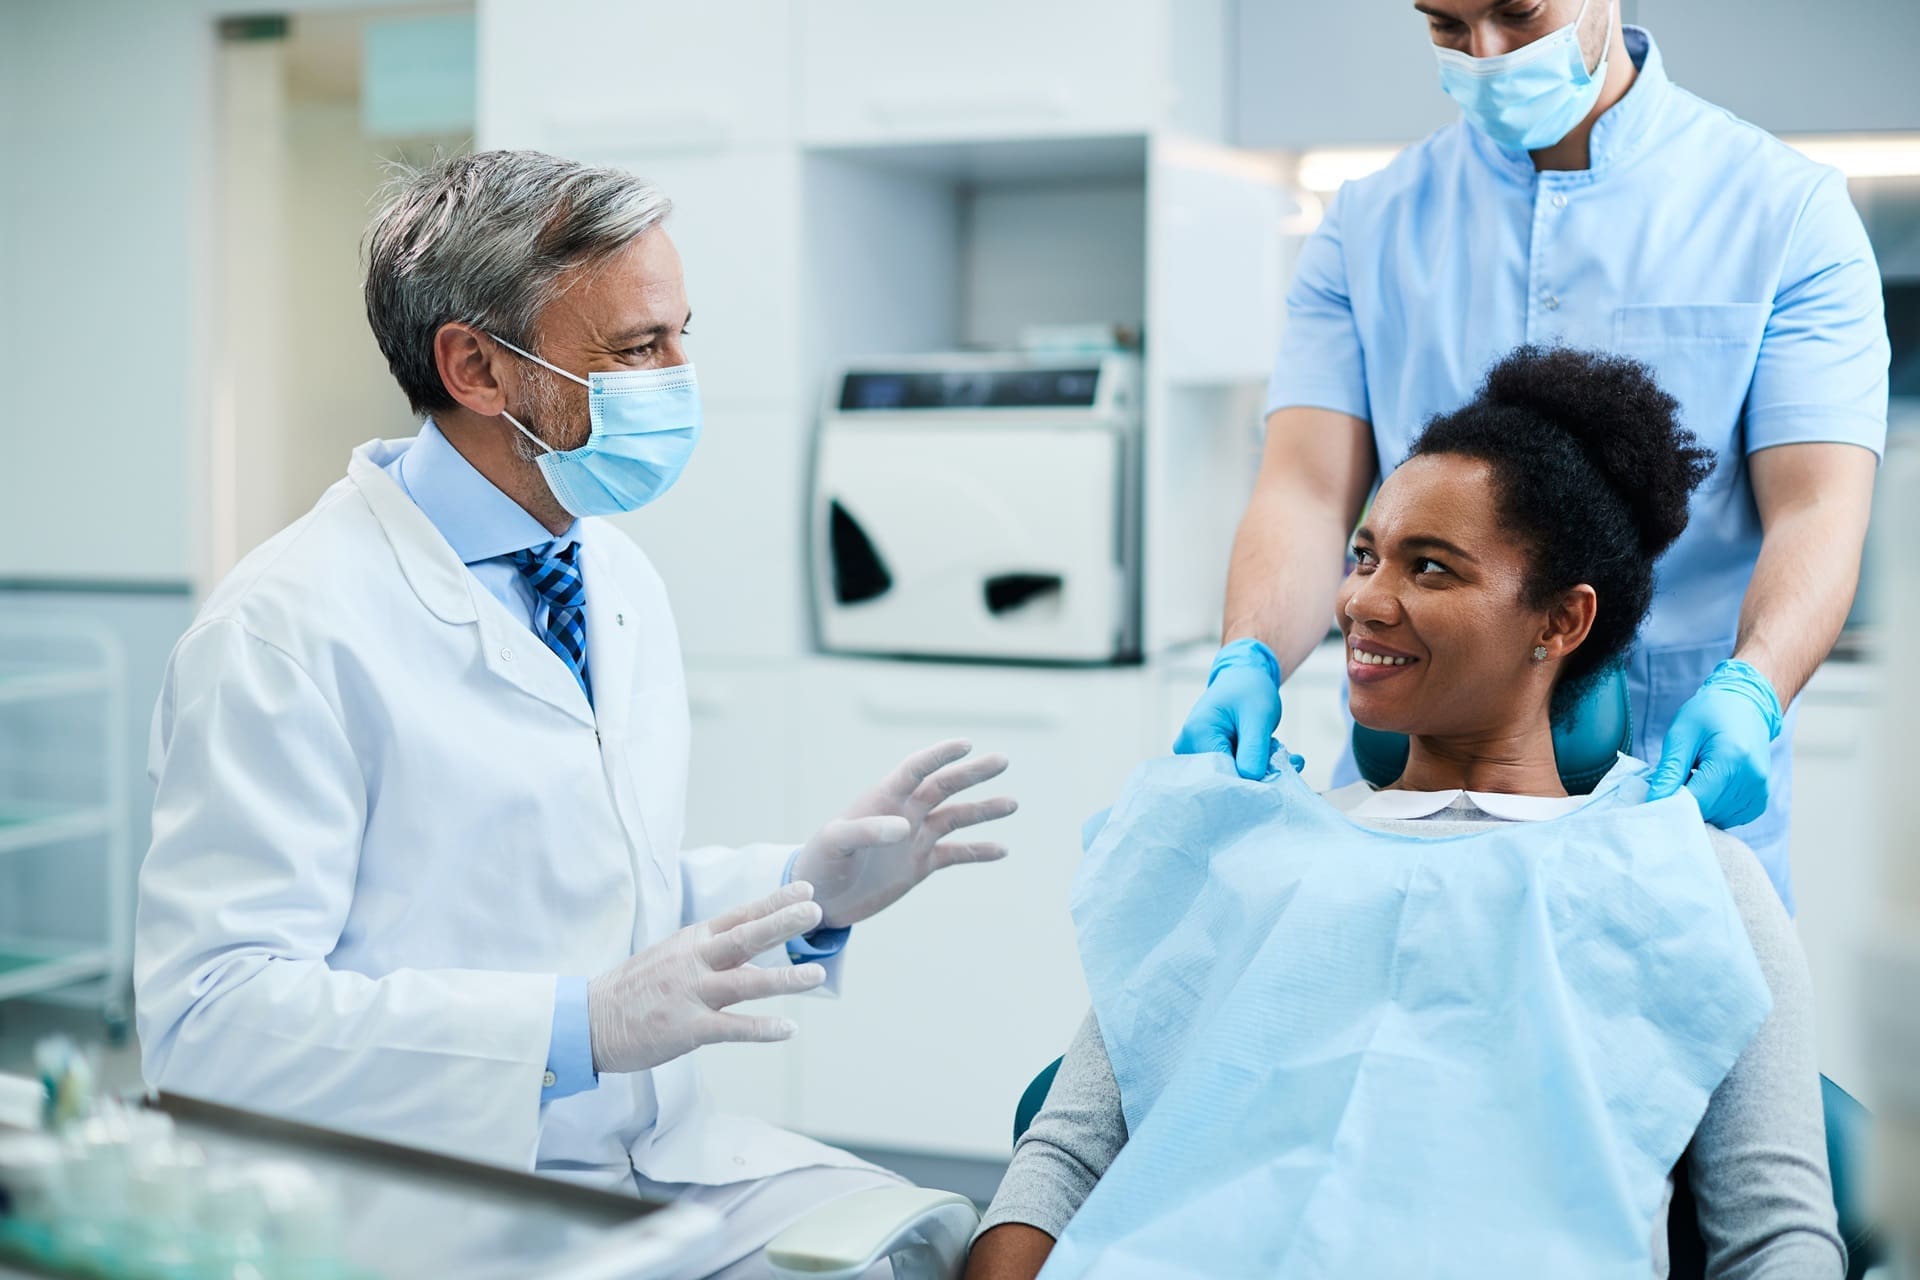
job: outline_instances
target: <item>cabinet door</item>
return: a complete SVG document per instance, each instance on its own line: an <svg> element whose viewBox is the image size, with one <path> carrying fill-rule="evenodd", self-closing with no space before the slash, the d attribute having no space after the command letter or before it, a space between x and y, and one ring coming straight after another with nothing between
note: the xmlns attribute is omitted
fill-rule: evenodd
<svg viewBox="0 0 1920 1280"><path fill-rule="evenodd" d="M1154 709L1155 677L1144 670L1052 670L818 658L803 665L796 693L796 749L778 753L799 784L795 808L811 824L827 819L915 748L955 735L1011 756L1009 774L982 794L1013 794L1021 812L980 832L1009 845L1006 861L942 871L888 910L854 929L839 1000L806 1002L798 1011L804 1082L798 1124L825 1139L1003 1159L1009 1147L1014 1104L1033 1075L1063 1051L1089 1006L1068 910L1083 821L1113 803L1129 771L1144 757L1165 752Z"/></svg>
<svg viewBox="0 0 1920 1280"><path fill-rule="evenodd" d="M799 243L801 220L798 155L791 148L749 147L677 150L597 144L567 147L568 156L627 169L654 184L674 202L665 226L681 257L693 320L686 349L698 369L703 405L742 408L788 408L812 397L799 378Z"/></svg>
<svg viewBox="0 0 1920 1280"><path fill-rule="evenodd" d="M806 585L805 491L810 422L795 412L735 409L709 402L701 441L683 478L668 495L636 512L610 518L644 550L665 581L688 661L795 658L811 647Z"/></svg>
<svg viewBox="0 0 1920 1280"><path fill-rule="evenodd" d="M777 665L694 663L688 665L687 678L692 737L685 844L689 849L715 844L735 846L763 841L804 838L789 826L785 770L741 766L760 759L766 746L783 741L789 724L785 672ZM789 1041L775 1044L722 1044L700 1049L697 1059L702 1081L722 1110L755 1116L781 1125L794 1125L798 1088L796 1043ZM760 1015L796 1017L805 998L791 997L735 1007L737 1011Z"/></svg>
<svg viewBox="0 0 1920 1280"><path fill-rule="evenodd" d="M1774 132L1847 132L1920 129L1920 79L1914 75L1913 56L1920 47L1920 6L1909 0L1881 0L1843 5L1809 5L1788 0L1639 0L1635 21L1648 27L1659 45L1667 71L1678 84L1745 119Z"/></svg>
<svg viewBox="0 0 1920 1280"><path fill-rule="evenodd" d="M791 0L738 0L694 5L651 0L490 0L479 8L478 140L482 147L528 146L568 153L582 147L710 147L783 140L791 134Z"/></svg>
<svg viewBox="0 0 1920 1280"><path fill-rule="evenodd" d="M1164 13L1160 0L979 0L963 5L902 4L895 0L807 0L800 12L802 126L807 142L826 143L989 137L1015 137L1144 131L1165 114L1170 90L1161 57Z"/></svg>
<svg viewBox="0 0 1920 1280"><path fill-rule="evenodd" d="M1455 119L1459 112L1440 88L1426 20L1410 6L1365 3L1302 4L1284 0L1240 0L1237 15L1237 127L1235 141L1249 147L1299 149L1308 147L1412 142Z"/></svg>
<svg viewBox="0 0 1920 1280"><path fill-rule="evenodd" d="M1872 1105L1872 1086L1864 1056L1861 942L1876 913L1874 875L1879 857L1877 809L1870 746L1875 737L1867 694L1821 689L1822 671L1803 697L1794 740L1794 774L1790 832L1790 853L1796 905L1796 925L1811 973L1817 1031L1817 1055L1821 1071Z"/></svg>

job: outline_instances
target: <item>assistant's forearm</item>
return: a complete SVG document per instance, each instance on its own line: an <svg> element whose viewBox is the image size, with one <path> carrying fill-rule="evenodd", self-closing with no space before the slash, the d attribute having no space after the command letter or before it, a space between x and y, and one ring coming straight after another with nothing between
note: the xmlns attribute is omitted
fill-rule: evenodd
<svg viewBox="0 0 1920 1280"><path fill-rule="evenodd" d="M1325 637L1332 623L1332 604L1343 573L1345 541L1351 532L1350 522L1329 503L1302 500L1285 493L1256 493L1237 532L1229 574L1223 640L1252 638L1264 641L1279 659L1283 675L1294 673Z"/></svg>
<svg viewBox="0 0 1920 1280"><path fill-rule="evenodd" d="M1855 596L1867 512L1830 505L1811 505L1775 518L1768 530L1743 604L1735 656L1754 665L1772 684L1783 706L1797 694L1834 646Z"/></svg>

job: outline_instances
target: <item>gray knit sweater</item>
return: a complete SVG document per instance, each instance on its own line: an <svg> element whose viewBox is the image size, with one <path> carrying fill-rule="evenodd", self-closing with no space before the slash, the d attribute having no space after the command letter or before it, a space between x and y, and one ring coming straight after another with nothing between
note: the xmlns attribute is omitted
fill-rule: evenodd
<svg viewBox="0 0 1920 1280"><path fill-rule="evenodd" d="M1733 1280L1837 1280L1845 1274L1845 1252L1838 1232L1826 1155L1821 1093L1814 1055L1811 1001L1807 966L1788 918L1755 856L1735 837L1710 828L1714 847L1773 997L1772 1012L1712 1097L1686 1157L1709 1259L1708 1276ZM1057 1238L1127 1140L1119 1092L1094 1016L1089 1013L1070 1046L1043 1110L1016 1147L1010 1167L980 1227L982 1232L1005 1223L1026 1223ZM1447 808L1421 819L1353 818L1375 829L1435 837L1469 833L1499 823L1463 795ZM1668 1274L1664 1207L1654 1226L1654 1275L1663 1280Z"/></svg>

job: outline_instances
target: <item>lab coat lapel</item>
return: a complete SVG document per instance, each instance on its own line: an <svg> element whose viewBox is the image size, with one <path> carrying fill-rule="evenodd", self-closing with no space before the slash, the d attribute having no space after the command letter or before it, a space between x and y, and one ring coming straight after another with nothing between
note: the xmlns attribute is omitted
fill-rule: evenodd
<svg viewBox="0 0 1920 1280"><path fill-rule="evenodd" d="M594 723L593 711L567 665L533 631L484 590L429 519L370 455L371 443L356 450L349 464L349 475L375 515L411 588L429 611L447 624L474 624L483 663L492 674L591 727Z"/></svg>
<svg viewBox="0 0 1920 1280"><path fill-rule="evenodd" d="M616 575L604 560L598 537L612 531L595 527L590 534L583 528L581 543L581 565L586 593L588 669L594 693L593 710L602 736L624 739L628 732L639 649L640 618L633 604L625 598Z"/></svg>

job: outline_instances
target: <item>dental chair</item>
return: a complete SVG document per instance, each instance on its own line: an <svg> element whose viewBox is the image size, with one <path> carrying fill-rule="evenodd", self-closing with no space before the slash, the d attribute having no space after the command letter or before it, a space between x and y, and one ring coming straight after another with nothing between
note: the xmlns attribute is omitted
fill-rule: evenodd
<svg viewBox="0 0 1920 1280"><path fill-rule="evenodd" d="M860 1193L825 1206L777 1237L765 1250L774 1275L784 1280L857 1280L880 1259L892 1258L896 1280L958 1280L979 1215L971 1201L954 1193L904 1186ZM1864 1167L1870 1117L1864 1106L1825 1076L1822 1084L1828 1154L1840 1231L1849 1253L1847 1280L1859 1280L1880 1260L1880 1249L1865 1208ZM1556 761L1568 794L1589 794L1632 743L1630 706L1624 670L1617 665L1599 679L1565 723L1554 726ZM1707 1259L1684 1163L1676 1170L1675 1192L1668 1218L1669 1280L1703 1280ZM1404 770L1410 752L1407 737L1354 725L1350 742L1361 776L1377 787L1393 782ZM1042 1109L1062 1061L1056 1058L1031 1081L1017 1104L1013 1128L1015 1145Z"/></svg>

